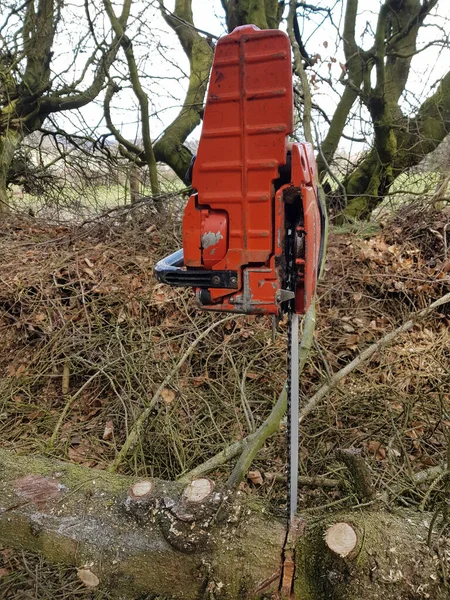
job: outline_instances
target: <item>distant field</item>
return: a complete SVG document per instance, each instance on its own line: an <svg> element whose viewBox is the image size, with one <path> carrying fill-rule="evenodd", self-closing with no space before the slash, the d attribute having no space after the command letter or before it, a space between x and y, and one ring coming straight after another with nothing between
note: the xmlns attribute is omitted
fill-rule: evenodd
<svg viewBox="0 0 450 600"><path fill-rule="evenodd" d="M14 189L11 198L11 203L17 210L26 211L32 211L35 216L52 220L68 221L84 219L115 207L130 204L130 191L128 185L116 184L110 185L76 184L68 182L61 190L51 189L45 195L39 196L28 194L21 194L18 188ZM418 173L405 173L398 177L391 187L388 195L372 215L376 219L382 217L397 209L404 203L416 200L420 202L431 198L435 192L442 175L437 172L422 172ZM161 178L161 193L173 192L184 187L181 181L173 178L167 179ZM141 196L151 196L151 190L147 188L141 188ZM447 189L447 198L450 194L450 183Z"/></svg>
<svg viewBox="0 0 450 600"><path fill-rule="evenodd" d="M115 207L128 205L131 203L129 186L119 184L108 185L94 185L90 184L80 185L69 183L60 189L49 189L46 194L40 196L21 192L19 188L13 188L11 196L11 204L18 211L32 211L36 217L46 218L63 221L83 219ZM160 184L162 194L172 192L185 187L181 182L162 180ZM151 188L142 188L140 192L141 196L151 196Z"/></svg>
<svg viewBox="0 0 450 600"><path fill-rule="evenodd" d="M399 208L402 204L414 201L423 202L431 199L435 193L442 176L440 172L418 172L416 173L405 173L401 175L395 180L390 189L389 194L374 213L374 217L379 217ZM450 183L447 188L446 196L450 196Z"/></svg>

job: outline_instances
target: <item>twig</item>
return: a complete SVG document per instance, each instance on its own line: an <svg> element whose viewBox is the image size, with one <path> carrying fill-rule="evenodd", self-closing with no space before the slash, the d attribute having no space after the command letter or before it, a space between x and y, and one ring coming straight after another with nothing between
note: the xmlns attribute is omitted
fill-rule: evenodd
<svg viewBox="0 0 450 600"><path fill-rule="evenodd" d="M447 470L445 471L440 473L431 483L423 498L421 503L419 509L422 513L425 510L427 503L433 491L437 486L440 482L448 476L448 472Z"/></svg>
<svg viewBox="0 0 450 600"><path fill-rule="evenodd" d="M185 483L196 477L206 474L225 464L242 452L256 444L255 440L265 432L266 436L259 449L267 438L278 429L278 424L286 409L286 390L283 389L274 408L269 416L256 432L241 440L232 444L210 459L182 476L178 481ZM319 389L300 413L300 422L308 415L339 382L345 375L370 358L382 347L389 344L396 336L412 327L414 323L426 317L434 309L450 301L450 294L447 294L423 310L415 314L412 319L365 350L358 358L334 375L328 384ZM276 427L270 429L274 422L276 423ZM299 356L302 357L302 351Z"/></svg>
<svg viewBox="0 0 450 600"><path fill-rule="evenodd" d="M311 122L312 102L311 93L307 76L303 65L303 61L299 45L294 32L294 22L297 18L296 14L297 0L290 0L289 7L289 13L287 19L287 29L293 51L294 63L294 68L295 72L300 79L303 93L303 112L302 121L305 139L312 144L314 145L311 127Z"/></svg>
<svg viewBox="0 0 450 600"><path fill-rule="evenodd" d="M333 489L340 487L341 483L338 479L327 478L322 476L298 476L298 486L310 487L327 488ZM274 474L266 474L265 479L269 480L282 481L286 481L287 477L279 473Z"/></svg>
<svg viewBox="0 0 450 600"><path fill-rule="evenodd" d="M59 418L47 445L47 449L52 449L60 429L73 403L80 395L87 386L98 376L102 373L102 369L98 369L77 391L74 395L69 396L69 397Z"/></svg>
<svg viewBox="0 0 450 600"><path fill-rule="evenodd" d="M322 150L317 128L314 122L314 126L316 141L316 145L321 158L325 166L327 172L337 185L340 188L344 202L344 206L347 206L348 202L346 189L342 182L333 172Z"/></svg>
<svg viewBox="0 0 450 600"><path fill-rule="evenodd" d="M419 321L424 319L435 309L449 302L450 302L450 293L448 293L428 306L428 307L412 315L411 319L370 346L357 357L342 369L335 374L328 383L322 386L310 399L300 412L299 419L299 423L302 423L305 418L321 403L331 390L335 388L342 379L358 367L369 360L380 350L391 343L401 334L409 330Z"/></svg>
<svg viewBox="0 0 450 600"><path fill-rule="evenodd" d="M441 475L446 473L448 469L447 464L444 464L431 467L427 469L416 472L413 477L414 483L419 484L428 482L433 480L437 477Z"/></svg>
<svg viewBox="0 0 450 600"><path fill-rule="evenodd" d="M236 319L238 315L233 314L211 324L190 346L160 385L147 406L133 425L122 447L118 453L114 461L107 470L111 472L115 472L125 458L129 450L135 443L145 423L158 400L159 400L162 390L166 387L173 377L180 369L198 345L212 330L230 320Z"/></svg>
<svg viewBox="0 0 450 600"><path fill-rule="evenodd" d="M256 431L245 438L230 445L216 455L177 479L182 483L186 483L195 478L208 473L227 463L241 453L241 456L235 468L228 481L229 486L232 479L237 481L240 472L241 480L249 468L245 466L250 458L250 465L254 457L266 440L279 429L279 425L286 411L287 405L287 401L286 384L285 383L276 403L268 417ZM302 338L299 355L300 365L300 373L306 360L309 350L306 346L306 340L310 335L309 344L312 345L312 336L315 326L315 307L313 303L305 318L304 332Z"/></svg>
<svg viewBox="0 0 450 600"><path fill-rule="evenodd" d="M211 472L223 465L227 463L241 453L248 444L250 444L259 431L259 428L256 432L241 440L235 442L214 456L183 475L176 480L183 484L188 483L193 479ZM269 418L276 412L279 413L280 396ZM266 420L261 427L262 427L268 422ZM282 412L280 419L282 418L283 414Z"/></svg>
<svg viewBox="0 0 450 600"><path fill-rule="evenodd" d="M286 410L287 406L287 393L285 385L272 412L266 420L255 433L251 442L247 444L235 466L227 482L228 489L234 488L239 484L246 474L254 458L269 436L278 430L280 421ZM315 302L312 302L310 307L305 316L303 333L299 351L299 373L300 375L306 363L312 345L316 321Z"/></svg>

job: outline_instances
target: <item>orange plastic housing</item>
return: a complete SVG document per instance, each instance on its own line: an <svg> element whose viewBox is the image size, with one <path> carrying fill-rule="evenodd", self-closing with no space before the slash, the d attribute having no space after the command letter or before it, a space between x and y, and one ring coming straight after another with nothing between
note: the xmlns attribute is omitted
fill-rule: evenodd
<svg viewBox="0 0 450 600"><path fill-rule="evenodd" d="M253 313L280 314L281 265L284 249L285 222L283 194L287 187L294 186L300 189L304 212L305 258L297 288L295 305L297 313L308 309L316 285L320 239L320 216L317 200L317 178L312 150L308 144L287 145L287 136L293 132L293 100L292 71L289 38L280 30L260 30L252 25L237 28L217 42L204 115L203 127L193 171L192 183L195 191L188 201L183 220L183 238L184 264L189 268L237 272L237 289L210 288L205 309ZM275 183L286 160L288 147L292 158L292 181L276 191Z"/></svg>

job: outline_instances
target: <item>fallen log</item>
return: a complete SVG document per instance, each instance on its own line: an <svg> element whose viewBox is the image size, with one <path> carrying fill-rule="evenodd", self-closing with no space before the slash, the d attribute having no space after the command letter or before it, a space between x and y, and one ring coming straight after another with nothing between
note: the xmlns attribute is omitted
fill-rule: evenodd
<svg viewBox="0 0 450 600"><path fill-rule="evenodd" d="M140 594L170 598L198 599L207 597L219 599L256 598L277 595L282 575L282 552L285 539L284 519L274 516L266 504L240 493L230 497L209 478L199 478L186 485L154 479L136 479L39 457L22 457L0 448L0 545L39 552L52 561L73 565L81 581L88 587L105 590L119 599L135 598ZM410 513L393 514L369 508L344 513L302 516L295 548L294 597L299 600L356 600L361 598L390 600L449 599L445 576L450 554L443 540L437 548L429 548L426 543L430 518L426 514Z"/></svg>

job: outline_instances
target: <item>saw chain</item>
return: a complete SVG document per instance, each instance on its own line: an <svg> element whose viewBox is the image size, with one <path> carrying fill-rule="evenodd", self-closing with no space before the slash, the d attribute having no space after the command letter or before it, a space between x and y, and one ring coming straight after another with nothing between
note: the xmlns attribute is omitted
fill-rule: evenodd
<svg viewBox="0 0 450 600"><path fill-rule="evenodd" d="M298 457L299 435L298 421L299 417L299 316L295 311L295 297L286 302L286 311L288 315L287 342L287 467L287 487L288 509L287 517L288 531L297 511L298 495ZM286 275L285 284L286 290L295 295L297 283L297 258L303 258L304 247L297 231L301 223L289 222L289 218L286 213L285 253L286 257Z"/></svg>

